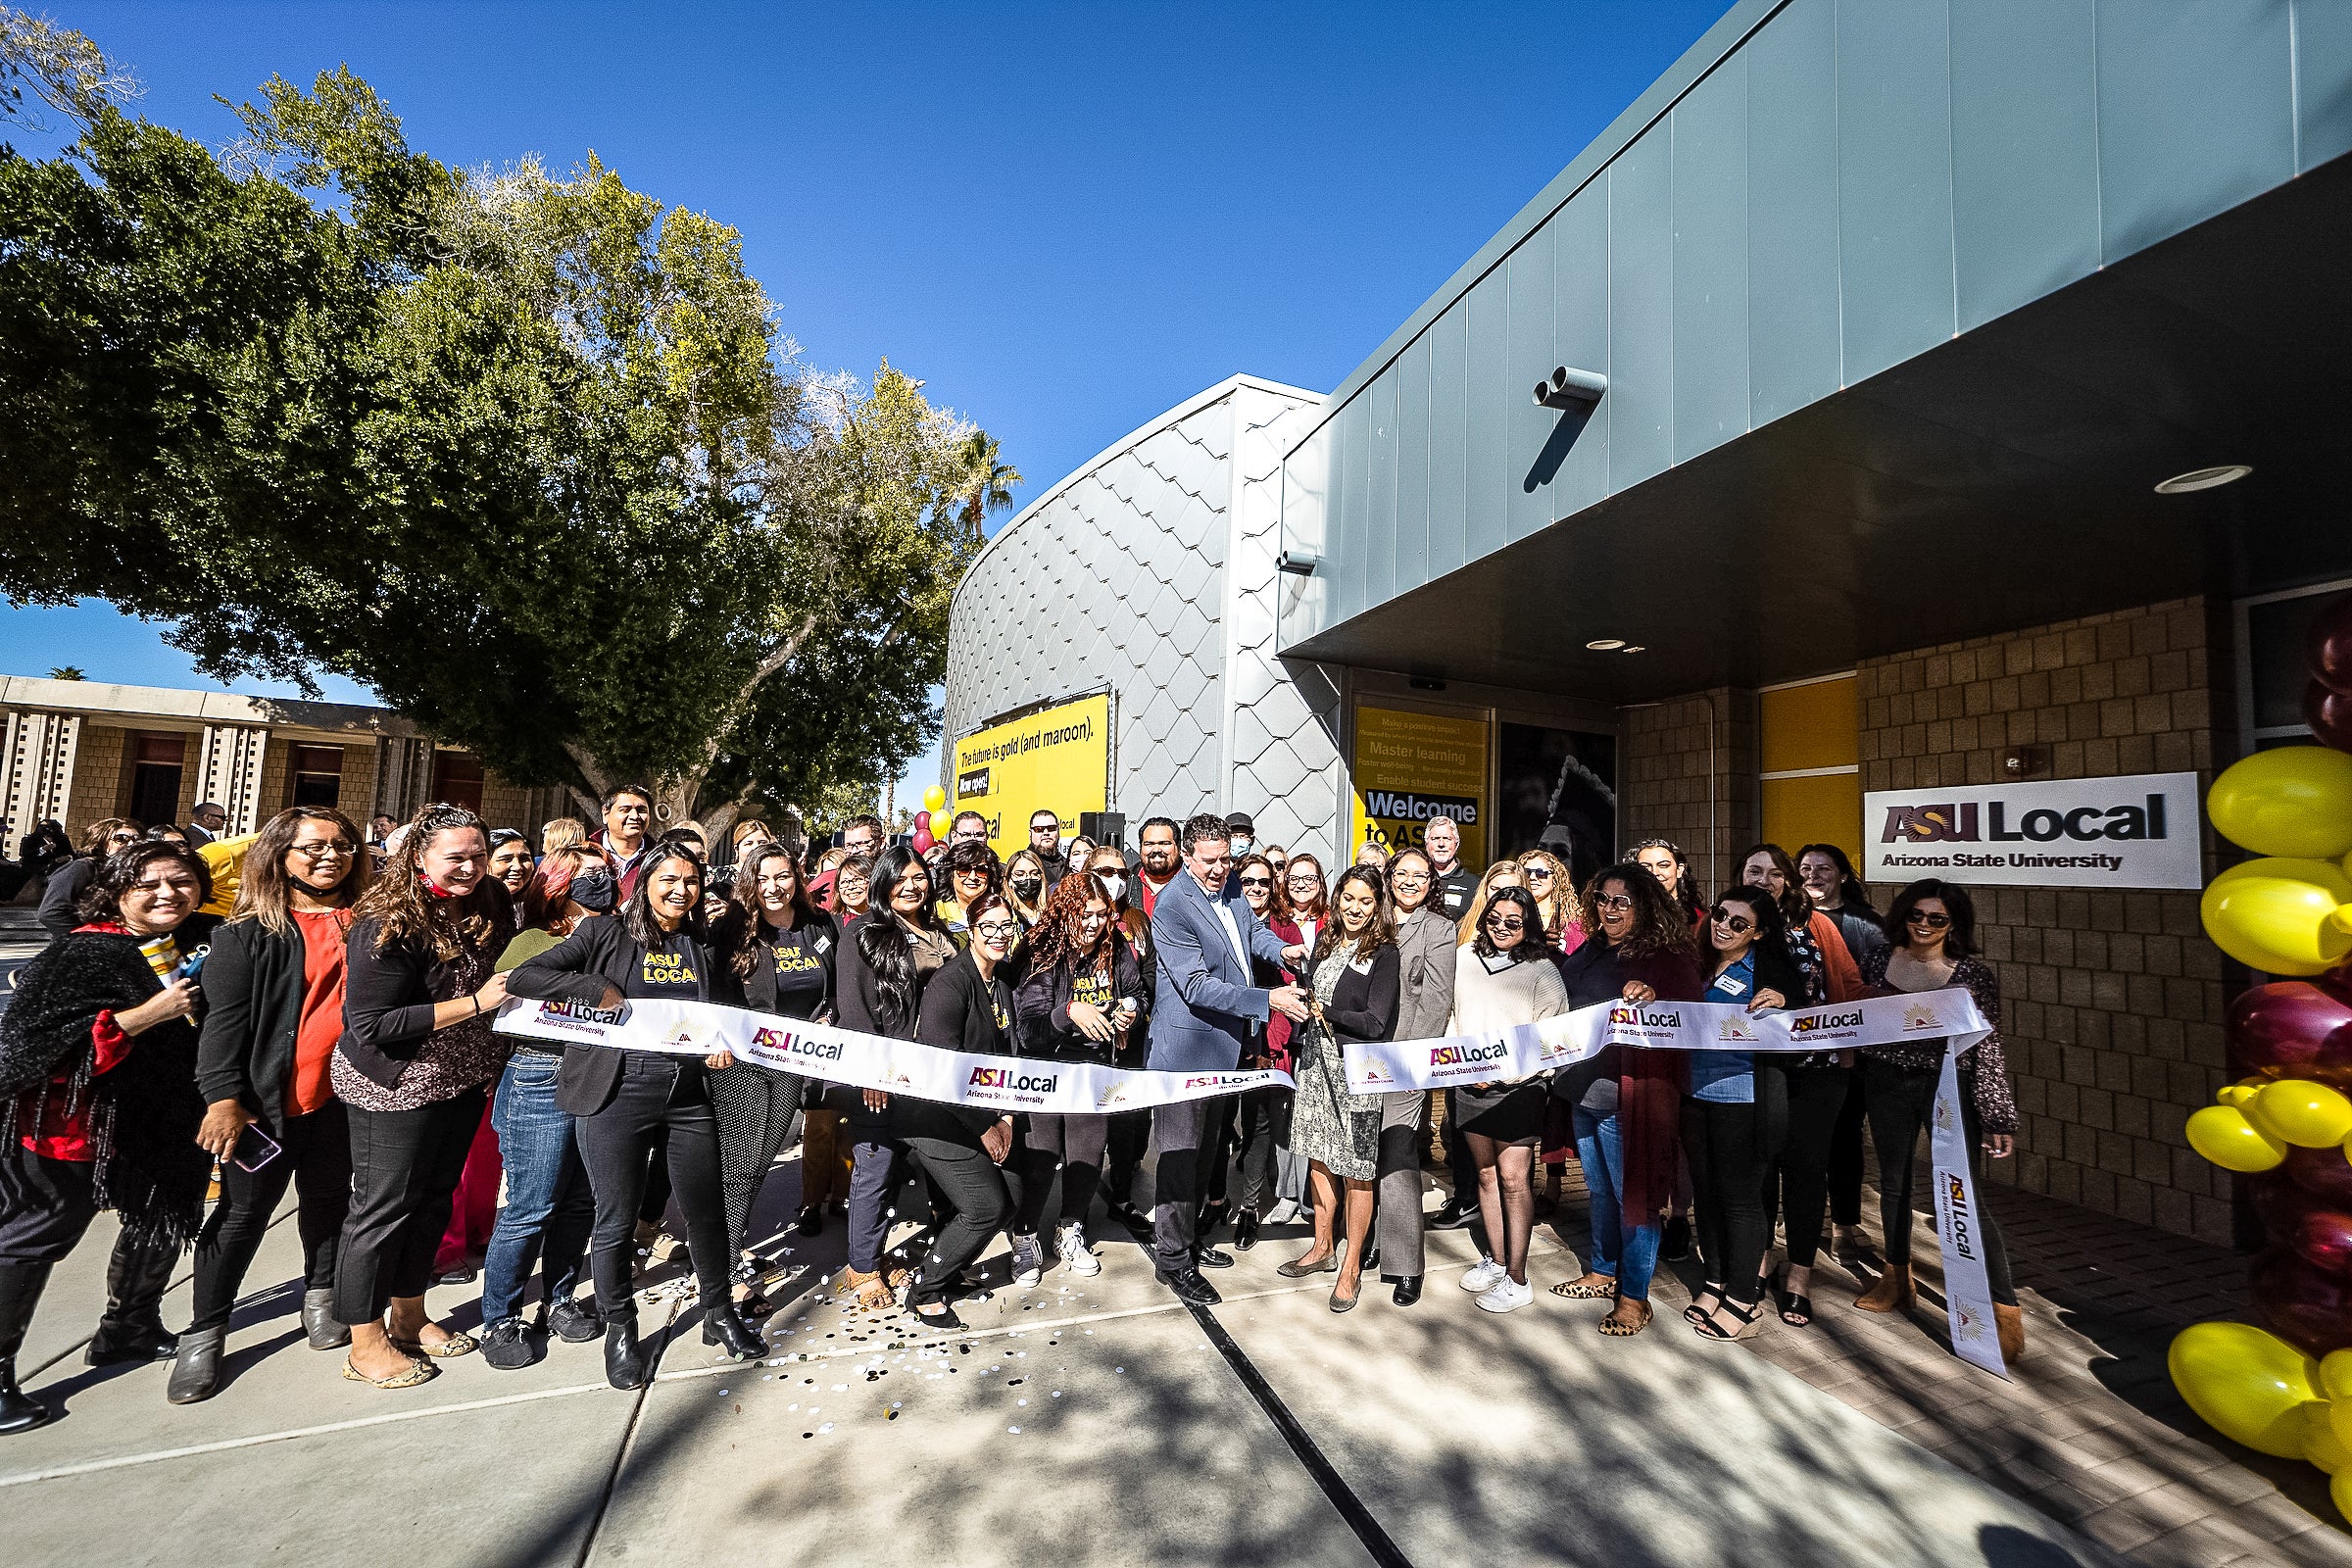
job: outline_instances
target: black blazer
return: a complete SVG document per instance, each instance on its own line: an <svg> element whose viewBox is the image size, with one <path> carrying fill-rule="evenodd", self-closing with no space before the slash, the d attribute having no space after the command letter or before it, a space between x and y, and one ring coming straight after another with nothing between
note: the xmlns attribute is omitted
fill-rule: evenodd
<svg viewBox="0 0 2352 1568"><path fill-rule="evenodd" d="M819 910L814 921L755 940L751 970L741 981L745 1005L754 1010L813 1019L819 1010L834 1007L841 938L840 926L832 915ZM816 964L822 973L822 993L812 1002L808 990L793 992L793 1006L779 1006L776 953L788 952L801 961Z"/></svg>
<svg viewBox="0 0 2352 1568"><path fill-rule="evenodd" d="M1392 1038L1399 1012L1400 979L1400 954L1393 942L1378 948L1363 968L1349 958L1354 945L1345 939L1327 956L1306 963L1305 982L1311 990L1315 973L1325 963L1341 963L1346 966L1336 983L1332 1002L1324 1008L1324 1022L1337 1041L1384 1041Z"/></svg>
<svg viewBox="0 0 2352 1568"><path fill-rule="evenodd" d="M293 1068L306 983L306 945L298 928L275 936L257 918L225 922L214 934L201 980L210 1004L198 1049L197 1087L207 1103L232 1099L261 1113L268 1131L281 1131L285 1117L284 1096Z"/></svg>
<svg viewBox="0 0 2352 1568"><path fill-rule="evenodd" d="M984 980L968 949L938 970L924 987L915 1040L950 1052L1011 1056L1014 994L1003 964L992 980ZM973 1141L999 1119L999 1112L986 1108L894 1097L895 1128L904 1136L955 1137L959 1132Z"/></svg>
<svg viewBox="0 0 2352 1568"><path fill-rule="evenodd" d="M641 974L647 946L628 935L623 917L613 913L584 920L564 943L524 961L509 974L509 993L527 1000L567 1001L595 1007L603 1003L608 986L627 996L631 981ZM572 1046L564 1051L557 1086L558 1107L574 1115L593 1115L611 1101L620 1078L625 1051L606 1047ZM743 993L731 974L703 942L681 932L675 943L693 956L696 975L695 1000L741 1006Z"/></svg>
<svg viewBox="0 0 2352 1568"><path fill-rule="evenodd" d="M394 944L377 951L375 941L380 922L364 917L353 924L346 939L347 969L343 1036L338 1049L355 1069L380 1086L393 1089L434 1032L432 1017L436 1004L466 995L456 964L437 959L427 948ZM498 953L495 947L481 958L480 971L485 977L493 970ZM496 940L502 947L506 937L503 927Z"/></svg>

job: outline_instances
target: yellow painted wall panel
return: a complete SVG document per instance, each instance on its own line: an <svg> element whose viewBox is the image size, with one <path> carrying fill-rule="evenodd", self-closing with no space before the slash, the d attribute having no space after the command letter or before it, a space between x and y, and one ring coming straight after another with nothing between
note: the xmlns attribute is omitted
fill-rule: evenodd
<svg viewBox="0 0 2352 1568"><path fill-rule="evenodd" d="M1858 772L1762 781L1762 818L1765 840L1779 844L1793 857L1805 843L1834 843L1859 861L1861 823L1861 783Z"/></svg>
<svg viewBox="0 0 2352 1568"><path fill-rule="evenodd" d="M1857 682L1852 675L1760 693L1761 769L1765 773L1854 764L1859 760Z"/></svg>

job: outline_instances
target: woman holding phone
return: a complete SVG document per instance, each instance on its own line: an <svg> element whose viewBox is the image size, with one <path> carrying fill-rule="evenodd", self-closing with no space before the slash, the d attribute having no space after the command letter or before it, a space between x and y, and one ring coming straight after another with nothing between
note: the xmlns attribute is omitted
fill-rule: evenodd
<svg viewBox="0 0 2352 1568"><path fill-rule="evenodd" d="M348 1117L330 1083L332 1055L343 1029L347 939L353 907L370 873L360 828L332 808L294 807L269 820L244 858L234 912L213 935L204 979L210 1004L199 1043L197 1085L209 1106L196 1140L220 1165L220 1199L196 1246L193 1317L166 1392L171 1403L200 1402L217 1391L229 1317L247 1272L290 1184L298 1195L296 1221L304 1255L303 1329L312 1349L332 1349L350 1344L350 1331L332 1317L337 1243L348 1210L352 1170Z"/></svg>

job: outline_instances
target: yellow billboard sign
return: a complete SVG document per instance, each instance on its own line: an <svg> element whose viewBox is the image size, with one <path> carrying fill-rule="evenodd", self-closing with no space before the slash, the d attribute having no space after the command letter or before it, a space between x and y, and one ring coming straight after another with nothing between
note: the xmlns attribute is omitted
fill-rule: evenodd
<svg viewBox="0 0 2352 1568"><path fill-rule="evenodd" d="M1054 810L1065 838L1077 832L1079 812L1107 809L1110 698L1097 693L968 734L956 742L952 813L975 809L988 819L991 845L1005 858L1028 845L1028 819L1039 809Z"/></svg>
<svg viewBox="0 0 2352 1568"><path fill-rule="evenodd" d="M1350 860L1359 845L1373 838L1394 849L1422 846L1429 818L1436 814L1451 815L1461 831L1460 862L1475 867L1485 866L1489 725L1486 719L1359 706L1355 709L1351 838L1343 858Z"/></svg>

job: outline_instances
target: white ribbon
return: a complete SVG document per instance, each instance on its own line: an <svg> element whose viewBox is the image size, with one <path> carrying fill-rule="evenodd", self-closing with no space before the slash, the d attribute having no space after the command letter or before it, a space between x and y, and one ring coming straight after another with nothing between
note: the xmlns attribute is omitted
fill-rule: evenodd
<svg viewBox="0 0 2352 1568"><path fill-rule="evenodd" d="M508 1000L494 1024L499 1032L524 1038L702 1056L723 1050L743 1063L922 1100L1013 1112L1095 1114L1148 1107L1269 1087L1292 1088L1293 1079L1281 1071L1183 1072L1134 1071L1096 1064L956 1052L828 1025L701 1002L660 999L625 1002L619 1008L603 1009L572 1003Z"/></svg>

